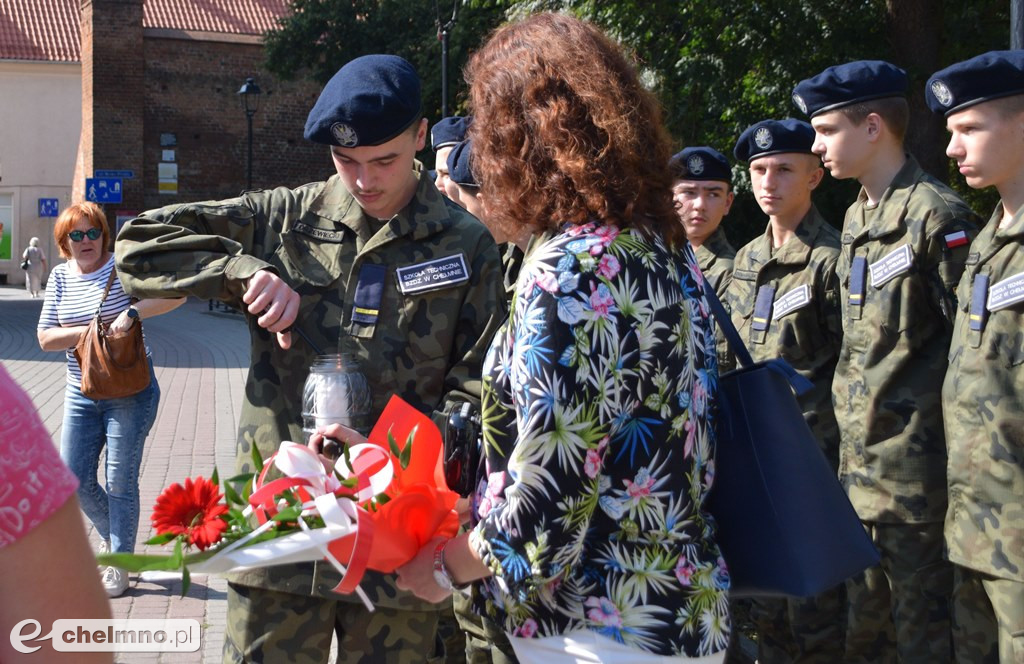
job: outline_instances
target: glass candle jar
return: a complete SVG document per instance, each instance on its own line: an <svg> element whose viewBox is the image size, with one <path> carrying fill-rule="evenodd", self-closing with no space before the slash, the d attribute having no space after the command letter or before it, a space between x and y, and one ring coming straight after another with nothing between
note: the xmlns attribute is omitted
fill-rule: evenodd
<svg viewBox="0 0 1024 664"><path fill-rule="evenodd" d="M333 424L340 424L354 429L364 436L368 435L372 425L371 418L372 402L368 380L362 372L358 361L354 354L331 354L318 356L314 361L304 386L302 414L303 430L308 438L318 427Z"/></svg>

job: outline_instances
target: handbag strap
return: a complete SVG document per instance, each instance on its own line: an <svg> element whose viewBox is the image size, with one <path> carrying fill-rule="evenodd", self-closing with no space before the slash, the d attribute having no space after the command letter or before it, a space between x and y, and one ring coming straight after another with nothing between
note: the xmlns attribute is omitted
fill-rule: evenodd
<svg viewBox="0 0 1024 664"><path fill-rule="evenodd" d="M104 291L96 311L95 317L100 318L102 307L112 287L112 285L116 276L116 270L113 265Z"/></svg>
<svg viewBox="0 0 1024 664"><path fill-rule="evenodd" d="M729 347L742 367L749 367L754 365L753 359L732 322L731 318L720 301L713 287L705 281L705 296L718 325L726 338ZM794 369L788 362L781 358L774 358L763 363L768 368L779 373L786 378L798 396L813 388L813 383Z"/></svg>
<svg viewBox="0 0 1024 664"><path fill-rule="evenodd" d="M719 327L725 335L729 348L736 356L741 366L751 366L754 362L748 350L744 344L739 334L711 284L705 280L705 295L714 317Z"/></svg>

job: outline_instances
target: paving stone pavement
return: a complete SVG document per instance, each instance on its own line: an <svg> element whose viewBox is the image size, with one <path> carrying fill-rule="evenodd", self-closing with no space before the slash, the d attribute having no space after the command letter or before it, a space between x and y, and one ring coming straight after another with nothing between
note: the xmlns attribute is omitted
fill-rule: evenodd
<svg viewBox="0 0 1024 664"><path fill-rule="evenodd" d="M137 552L158 551L141 545L153 535L148 520L157 496L168 484L201 474L208 477L215 465L225 478L233 474L236 425L243 397L249 352L249 334L241 315L208 311L207 302L191 299L174 312L145 321L145 334L151 350L161 396L156 422L145 443L140 480L141 510ZM111 601L114 618L193 618L202 626L201 649L196 653L134 653L118 655L118 661L134 664L220 662L224 634L226 606L226 581L222 578L196 575L187 596L182 599L180 580L146 581L133 576L127 593ZM63 353L41 351L36 340L36 327L43 300L29 298L23 288L0 287L0 361L13 378L30 394L55 443L59 445L65 381L65 361ZM89 527L92 545L98 549L99 538Z"/></svg>

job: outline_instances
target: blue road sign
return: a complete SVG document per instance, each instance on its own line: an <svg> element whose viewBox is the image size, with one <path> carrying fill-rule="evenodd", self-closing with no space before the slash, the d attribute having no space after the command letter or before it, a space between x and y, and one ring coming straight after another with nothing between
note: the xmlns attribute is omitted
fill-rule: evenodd
<svg viewBox="0 0 1024 664"><path fill-rule="evenodd" d="M87 178L85 186L86 192L86 200L98 203L122 203L122 181L118 178Z"/></svg>
<svg viewBox="0 0 1024 664"><path fill-rule="evenodd" d="M59 210L59 202L57 198L38 198L38 216L43 218L48 217L57 217Z"/></svg>
<svg viewBox="0 0 1024 664"><path fill-rule="evenodd" d="M111 178L130 179L134 178L134 172L131 170L94 170L94 178Z"/></svg>

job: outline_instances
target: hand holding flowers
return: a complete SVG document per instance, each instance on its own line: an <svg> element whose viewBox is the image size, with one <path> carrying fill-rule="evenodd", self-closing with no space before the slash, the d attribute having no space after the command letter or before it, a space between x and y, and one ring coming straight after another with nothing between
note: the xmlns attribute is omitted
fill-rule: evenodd
<svg viewBox="0 0 1024 664"><path fill-rule="evenodd" d="M441 435L429 418L394 396L367 439L332 427L324 432L347 443L335 467L328 469L312 448L285 441L265 465L254 446L253 459L257 472L220 481L215 470L210 478L199 477L170 485L158 498L152 519L157 535L146 544L175 544L171 555L103 554L99 562L136 572L154 570L183 572L183 595L187 590L191 572L218 574L248 568L325 559L344 576L335 591L360 593L358 583L367 568L388 573L408 561L434 536L452 537L458 529L458 518L453 509L457 496L446 487L440 465Z"/></svg>

